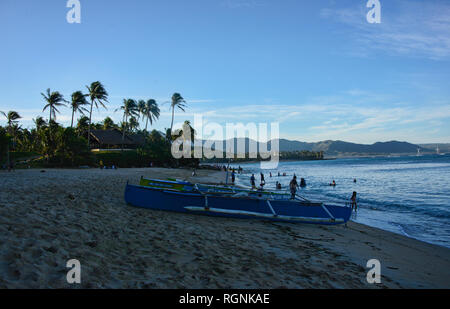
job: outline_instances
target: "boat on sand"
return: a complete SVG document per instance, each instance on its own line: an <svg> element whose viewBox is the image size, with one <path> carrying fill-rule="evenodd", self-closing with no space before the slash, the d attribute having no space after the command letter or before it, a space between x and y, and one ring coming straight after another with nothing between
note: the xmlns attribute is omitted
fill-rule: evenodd
<svg viewBox="0 0 450 309"><path fill-rule="evenodd" d="M165 186L167 181L160 181L157 186L148 186L127 184L125 190L125 200L127 204L137 207L156 210L230 218L251 219L258 219L281 222L305 223L331 225L344 224L351 218L351 207L312 202L296 195L295 199L282 198L272 194L263 194L257 191L243 190L236 192L224 192L207 190L201 185L185 183L182 190ZM177 181L171 181L177 188L180 183ZM187 190L188 185L192 186L192 190Z"/></svg>

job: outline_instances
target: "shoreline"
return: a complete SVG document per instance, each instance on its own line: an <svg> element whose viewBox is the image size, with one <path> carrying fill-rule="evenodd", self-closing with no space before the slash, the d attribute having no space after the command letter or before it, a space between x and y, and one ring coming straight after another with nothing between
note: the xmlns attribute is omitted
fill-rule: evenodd
<svg viewBox="0 0 450 309"><path fill-rule="evenodd" d="M20 170L0 174L0 288L73 288L65 282L67 259L79 258L83 271L82 288L323 288L450 288L450 249L354 222L349 222L348 227L338 226L334 227L220 218L163 212L135 208L125 205L123 192L126 181L138 183L140 176L159 178L175 178L204 183L224 183L226 172L197 169L197 177L191 177L191 169L142 168L111 170L89 169L48 169L42 174L41 169ZM367 261L375 258L381 261L382 284L371 285L366 282Z"/></svg>

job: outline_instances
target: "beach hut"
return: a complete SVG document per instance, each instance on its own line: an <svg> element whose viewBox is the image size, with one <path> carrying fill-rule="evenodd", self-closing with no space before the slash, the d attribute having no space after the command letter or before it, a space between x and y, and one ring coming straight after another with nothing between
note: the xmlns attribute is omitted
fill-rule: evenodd
<svg viewBox="0 0 450 309"><path fill-rule="evenodd" d="M92 140L91 145L92 150L102 150L121 149L123 142L124 149L135 149L145 144L145 137L141 134L125 134L124 140L122 141L122 131L115 129L111 130L91 130L91 137Z"/></svg>

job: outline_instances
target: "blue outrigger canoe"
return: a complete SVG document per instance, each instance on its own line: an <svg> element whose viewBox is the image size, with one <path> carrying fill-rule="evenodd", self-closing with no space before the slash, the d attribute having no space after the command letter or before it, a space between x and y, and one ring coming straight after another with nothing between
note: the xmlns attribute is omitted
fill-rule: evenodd
<svg viewBox="0 0 450 309"><path fill-rule="evenodd" d="M321 203L315 203L305 200L300 199L288 200L273 199L265 197L251 196L241 192L235 195L230 195L210 194L199 189L190 192L186 192L168 189L136 185L132 185L127 183L125 193L125 200L127 204L137 207L158 210L168 211L191 214L197 214L230 218L255 219L274 221L302 223L331 225L344 224L350 219L352 208L347 206L328 205Z"/></svg>

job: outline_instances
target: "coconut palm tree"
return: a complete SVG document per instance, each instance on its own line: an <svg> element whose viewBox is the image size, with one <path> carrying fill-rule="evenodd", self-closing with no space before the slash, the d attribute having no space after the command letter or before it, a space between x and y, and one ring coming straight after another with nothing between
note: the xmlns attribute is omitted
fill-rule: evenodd
<svg viewBox="0 0 450 309"><path fill-rule="evenodd" d="M134 132L134 131L139 129L139 121L135 118L137 117L132 116L128 121L128 129L133 132Z"/></svg>
<svg viewBox="0 0 450 309"><path fill-rule="evenodd" d="M63 95L56 91L51 93L50 89L47 89L47 94L41 93L47 103L44 108L43 111L45 111L48 107L50 112L49 119L49 123L53 122L52 121L52 117L53 115L53 120L56 120L56 112L60 113L57 107L64 106L65 106L64 102L68 102L64 99Z"/></svg>
<svg viewBox="0 0 450 309"><path fill-rule="evenodd" d="M4 115L6 118L8 126L8 128L10 131L14 124L18 122L18 118L19 119L23 118L15 111L10 111L6 114L5 112L0 111L0 113Z"/></svg>
<svg viewBox="0 0 450 309"><path fill-rule="evenodd" d="M33 119L33 121L36 127L36 130L39 130L46 125L46 123L44 119L42 118L44 117L39 116L35 119Z"/></svg>
<svg viewBox="0 0 450 309"><path fill-rule="evenodd" d="M103 122L103 129L105 130L109 130L117 127L117 126L114 122L110 117L106 117Z"/></svg>
<svg viewBox="0 0 450 309"><path fill-rule="evenodd" d="M91 101L90 111L89 118L88 141L88 147L90 147L90 137L92 118L92 112L94 104L98 110L98 105L100 105L106 109L104 102L108 102L107 98L108 94L103 85L98 81L95 82L91 83L91 85L90 86L86 86L89 92L88 95Z"/></svg>
<svg viewBox="0 0 450 309"><path fill-rule="evenodd" d="M0 111L0 113L4 115L6 117L8 129L9 134L13 136L14 144L15 142L16 138L16 133L19 128L17 125L18 121L18 120L22 118L16 111L10 111L6 114L5 112Z"/></svg>
<svg viewBox="0 0 450 309"><path fill-rule="evenodd" d="M186 105L185 104L186 102L182 96L178 93L174 93L171 100L172 118L171 126L170 128L170 132L172 132L173 128L174 116L175 108L177 108L183 111L184 113Z"/></svg>
<svg viewBox="0 0 450 309"><path fill-rule="evenodd" d="M150 124L153 125L153 121L159 119L160 113L160 109L158 106L158 105L154 99L150 99L146 102L145 107L145 117L147 118L146 122L145 131L147 131L148 122L150 121Z"/></svg>
<svg viewBox="0 0 450 309"><path fill-rule="evenodd" d="M138 107L136 101L132 99L123 99L123 104L120 108L116 109L116 111L121 110L123 110L123 126L122 147L122 151L123 151L125 136L126 131L128 126L128 118L130 117L137 116L138 114Z"/></svg>
<svg viewBox="0 0 450 309"><path fill-rule="evenodd" d="M89 119L87 116L83 116L78 119L77 126L76 130L79 136L85 136L89 129Z"/></svg>
<svg viewBox="0 0 450 309"><path fill-rule="evenodd" d="M140 121L142 115L142 119L144 119L145 115L146 104L145 100L140 100L137 102L137 106L138 116L137 120Z"/></svg>
<svg viewBox="0 0 450 309"><path fill-rule="evenodd" d="M81 92L82 91L77 91L72 94L72 95L70 104L72 109L72 114L71 127L73 127L73 125L74 117L75 113L79 112L83 115L85 114L83 113L88 112L87 108L82 107L89 104L86 99L86 95Z"/></svg>

